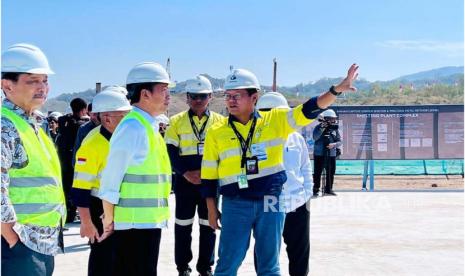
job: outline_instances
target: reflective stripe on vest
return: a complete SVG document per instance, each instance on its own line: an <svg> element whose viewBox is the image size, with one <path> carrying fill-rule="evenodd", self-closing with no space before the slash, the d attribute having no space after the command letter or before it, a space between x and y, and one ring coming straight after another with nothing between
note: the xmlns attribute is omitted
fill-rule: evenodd
<svg viewBox="0 0 465 276"><path fill-rule="evenodd" d="M43 227L57 227L66 221L65 202L61 180L61 172L59 160L54 146L50 139L40 127L37 134L29 123L9 109L2 107L2 115L13 123L19 134L20 138L28 157L28 163L25 168L17 169L11 168L8 172L10 180L9 192L9 197L17 216L17 222L21 224L37 225Z"/></svg>
<svg viewBox="0 0 465 276"><path fill-rule="evenodd" d="M162 174L156 175L143 175L129 174L125 174L123 180L123 182L131 183L144 184L165 183L163 182L171 181L171 175Z"/></svg>
<svg viewBox="0 0 465 276"><path fill-rule="evenodd" d="M10 187L41 187L49 185L58 186L60 185L60 181L57 179L53 177L16 177L10 179Z"/></svg>
<svg viewBox="0 0 465 276"><path fill-rule="evenodd" d="M120 207L131 207L135 208L142 207L168 207L168 199L166 198L123 198L119 200L118 205Z"/></svg>
<svg viewBox="0 0 465 276"><path fill-rule="evenodd" d="M118 203L115 207L114 215L115 229L127 229L128 225L135 224L140 225L145 224L149 225L166 221L169 217L170 213L168 205L168 199L171 189L171 168L169 159L164 140L159 133L155 131L148 121L140 114L136 111L130 111L123 119L119 125L123 124L128 120L135 120L144 126L147 134L149 148L145 159L143 163L139 165L129 166L124 176L120 189L120 198Z"/></svg>
<svg viewBox="0 0 465 276"><path fill-rule="evenodd" d="M280 172L285 170L284 166L280 163L279 165L272 167L265 168L260 170L258 174L248 175L247 174L247 179L250 180L266 176ZM237 178L240 174L230 176L219 179L219 185L222 186L238 182Z"/></svg>
<svg viewBox="0 0 465 276"><path fill-rule="evenodd" d="M13 204L16 214L39 214L54 211L59 209L62 205L58 204L45 203L30 203L28 204Z"/></svg>
<svg viewBox="0 0 465 276"><path fill-rule="evenodd" d="M179 142L173 139L166 137L165 136L165 141L167 144L171 144L175 146L176 147L177 147L179 146Z"/></svg>
<svg viewBox="0 0 465 276"><path fill-rule="evenodd" d="M96 175L83 172L74 172L74 180L80 180L89 182L96 181L94 180L98 179L98 175L97 177Z"/></svg>
<svg viewBox="0 0 465 276"><path fill-rule="evenodd" d="M234 149L226 150L224 151L219 154L220 160L222 160L233 157L240 157L241 151L239 148L232 148ZM285 140L280 138L276 138L278 139L274 139L258 143L256 144L261 145L262 145L266 148L277 146L281 146L284 142L285 144Z"/></svg>
<svg viewBox="0 0 465 276"><path fill-rule="evenodd" d="M295 129L299 129L299 127L295 119L294 118L294 111L295 110L291 109L287 112L287 119L288 123L291 127Z"/></svg>
<svg viewBox="0 0 465 276"><path fill-rule="evenodd" d="M184 111L173 116L170 121L170 128L177 129L173 132L169 129L165 135L165 142L179 148L179 155L183 156L190 155L198 155L198 144L205 142L203 141L199 141L199 139L194 132L194 129L189 118L189 111ZM217 113L213 112L209 112L209 116L203 116L201 120L196 116L192 117L199 131L207 119L204 130L200 138L204 141L204 139L209 128L214 124L224 118L223 116Z"/></svg>
<svg viewBox="0 0 465 276"><path fill-rule="evenodd" d="M192 133L188 133L190 134L180 134L179 137L180 135L180 140L189 140L198 141L197 137Z"/></svg>
<svg viewBox="0 0 465 276"><path fill-rule="evenodd" d="M218 162L216 161L202 160L202 167L214 168L215 170L218 166Z"/></svg>

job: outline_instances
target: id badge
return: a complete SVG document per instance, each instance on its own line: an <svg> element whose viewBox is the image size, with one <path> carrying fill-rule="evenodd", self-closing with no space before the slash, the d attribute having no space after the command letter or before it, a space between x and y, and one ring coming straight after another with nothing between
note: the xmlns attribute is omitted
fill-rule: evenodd
<svg viewBox="0 0 465 276"><path fill-rule="evenodd" d="M198 143L197 146L197 151L198 155L203 155L204 149L204 143Z"/></svg>
<svg viewBox="0 0 465 276"><path fill-rule="evenodd" d="M267 156L266 149L264 144L260 143L261 144L252 144L251 147L251 151L252 155L257 157L258 159L259 160L264 161L262 160L267 160Z"/></svg>
<svg viewBox="0 0 465 276"><path fill-rule="evenodd" d="M246 175L241 175L237 176L237 177L239 189L243 189L248 188L248 184L247 177Z"/></svg>
<svg viewBox="0 0 465 276"><path fill-rule="evenodd" d="M258 159L256 156L252 156L254 157L246 158L245 167L246 165L246 174L248 175L257 174L259 173L258 164Z"/></svg>

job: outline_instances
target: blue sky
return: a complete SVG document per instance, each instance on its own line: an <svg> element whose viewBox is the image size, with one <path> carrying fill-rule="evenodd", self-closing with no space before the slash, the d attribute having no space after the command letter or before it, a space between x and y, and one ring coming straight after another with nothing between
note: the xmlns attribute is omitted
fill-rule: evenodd
<svg viewBox="0 0 465 276"><path fill-rule="evenodd" d="M250 70L256 74L262 84L270 85L272 81L272 61L275 56L278 61L278 85L293 85L326 77L343 76L351 63L356 62L360 65L360 77L370 80L387 80L403 75L445 66L463 65L464 57L464 5L463 0L426 1L422 0L333 1L253 1L249 0L223 1L204 0L192 1L150 1L134 0L130 1L104 0L95 1L29 0L2 0L1 43L2 50L14 43L25 42L36 44L45 52L56 75L50 78L51 86L51 96L93 88L98 80L104 84L124 84L128 71L136 64L143 61L155 61L165 65L167 57L171 57L171 72L174 80L182 81L201 73L207 73L215 77L225 77L229 70L229 65Z"/></svg>

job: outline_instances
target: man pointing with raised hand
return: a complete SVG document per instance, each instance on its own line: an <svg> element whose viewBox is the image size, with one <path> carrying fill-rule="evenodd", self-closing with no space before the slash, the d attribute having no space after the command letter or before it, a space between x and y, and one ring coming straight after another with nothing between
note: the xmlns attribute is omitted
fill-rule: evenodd
<svg viewBox="0 0 465 276"><path fill-rule="evenodd" d="M257 275L280 275L279 255L284 219L284 212L277 210L277 202L286 178L283 162L283 147L288 135L301 127L311 123L321 111L333 103L338 95L345 91L357 91L352 85L357 76L358 65L354 64L349 69L346 78L339 84L331 87L328 91L292 109L273 109L265 114L255 110L260 85L254 74L244 69L235 69L225 80L225 103L230 114L227 119L212 126L207 133L201 172L203 196L207 198L208 214L210 226L215 229L219 229L219 213L216 200L218 190L223 197L221 222L222 226L219 248L219 258L214 275L235 275L247 252L252 230L254 235L257 260ZM267 208L270 197L276 203L274 208Z"/></svg>

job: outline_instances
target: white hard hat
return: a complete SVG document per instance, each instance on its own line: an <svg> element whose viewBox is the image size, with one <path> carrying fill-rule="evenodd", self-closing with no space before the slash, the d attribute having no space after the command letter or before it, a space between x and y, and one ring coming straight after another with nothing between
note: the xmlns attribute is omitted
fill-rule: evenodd
<svg viewBox="0 0 465 276"><path fill-rule="evenodd" d="M256 77L253 73L247 70L243 69L234 69L231 74L227 76L225 81L224 88L225 90L242 89L246 89L253 88L259 90L260 90L260 85L257 78Z"/></svg>
<svg viewBox="0 0 465 276"><path fill-rule="evenodd" d="M328 109L322 112L318 115L318 118L322 120L326 118L337 118L337 116L334 110L330 109Z"/></svg>
<svg viewBox="0 0 465 276"><path fill-rule="evenodd" d="M186 86L185 88L186 92L193 94L204 94L211 93L213 92L211 82L205 76L199 75L194 79L191 79L187 80Z"/></svg>
<svg viewBox="0 0 465 276"><path fill-rule="evenodd" d="M132 109L130 104L125 95L122 94L120 90L115 88L115 86L110 86L101 92L96 95L93 99L92 104L92 112L95 113L103 112L120 111L127 111Z"/></svg>
<svg viewBox="0 0 465 276"><path fill-rule="evenodd" d="M167 124L168 126L169 122L169 118L164 114L161 114L157 116L156 117L155 119L160 123Z"/></svg>
<svg viewBox="0 0 465 276"><path fill-rule="evenodd" d="M51 112L48 116L48 118L52 118L57 119L62 116L63 116L62 113L55 111L56 112Z"/></svg>
<svg viewBox="0 0 465 276"><path fill-rule="evenodd" d="M286 99L281 93L277 92L267 92L258 99L257 103L256 108L260 110L260 109L281 108L289 108L289 105Z"/></svg>
<svg viewBox="0 0 465 276"><path fill-rule="evenodd" d="M19 73L44 74L49 75L54 73L51 69L49 65L48 61L44 53L38 47L28 44L23 43L10 46L6 51L2 53L1 60L2 61L1 70L2 73L10 72Z"/></svg>
<svg viewBox="0 0 465 276"><path fill-rule="evenodd" d="M45 117L44 113L39 110L35 110L34 112L36 116L38 116L42 118L46 118Z"/></svg>
<svg viewBox="0 0 465 276"><path fill-rule="evenodd" d="M155 83L153 82L171 84L169 76L167 72L163 66L157 63L153 62L144 62L138 64L130 70L129 75L128 73L126 84L143 83Z"/></svg>
<svg viewBox="0 0 465 276"><path fill-rule="evenodd" d="M108 90L112 90L112 91L121 93L126 96L128 93L127 89L125 87L114 85L110 85L112 86L108 86L102 91Z"/></svg>

